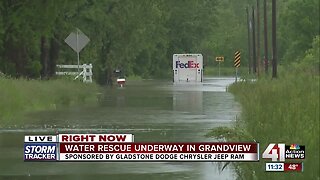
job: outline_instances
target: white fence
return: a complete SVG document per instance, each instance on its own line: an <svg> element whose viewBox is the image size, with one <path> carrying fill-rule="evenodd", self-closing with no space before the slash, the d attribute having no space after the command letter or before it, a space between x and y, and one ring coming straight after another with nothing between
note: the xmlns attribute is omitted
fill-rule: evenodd
<svg viewBox="0 0 320 180"><path fill-rule="evenodd" d="M56 65L57 68L56 75L73 75L76 77L73 79L77 79L82 76L82 81L84 82L88 82L92 83L92 74L93 76L92 69L93 68L92 64L85 64L81 65ZM75 71L79 68L81 70L82 70L81 72ZM58 71L58 69L60 70L64 70L62 71Z"/></svg>

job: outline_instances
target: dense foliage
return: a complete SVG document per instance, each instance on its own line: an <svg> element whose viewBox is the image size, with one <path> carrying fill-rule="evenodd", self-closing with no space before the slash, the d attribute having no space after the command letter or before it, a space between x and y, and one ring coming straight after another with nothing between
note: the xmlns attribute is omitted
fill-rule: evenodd
<svg viewBox="0 0 320 180"><path fill-rule="evenodd" d="M205 64L216 66L214 58L221 55L225 56L225 61L221 66L232 67L232 57L235 50L242 50L242 66L247 64L247 29L245 8L257 5L255 0L238 1L234 0L194 0L190 1L182 0L102 0L18 0L1 0L0 5L0 71L8 75L16 77L43 78L51 77L55 73L55 64L76 64L77 60L76 53L64 43L64 39L73 31L78 28L88 36L91 41L83 50L80 55L80 63L93 63L95 79L104 84L112 77L113 71L117 68L122 69L126 75L136 75L144 77L164 77L170 74L172 53L202 53L205 58ZM302 57L306 50L312 47L312 41L319 32L319 0L306 1L292 0L278 1L278 12L279 26L278 30L280 63L289 63ZM269 29L271 29L271 1L268 0ZM263 42L262 13L261 12L261 45ZM262 3L260 8L262 12Z"/></svg>

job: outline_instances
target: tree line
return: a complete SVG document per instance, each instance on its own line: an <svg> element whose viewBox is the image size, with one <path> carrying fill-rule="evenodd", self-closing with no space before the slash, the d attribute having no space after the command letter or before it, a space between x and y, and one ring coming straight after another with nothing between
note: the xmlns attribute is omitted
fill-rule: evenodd
<svg viewBox="0 0 320 180"><path fill-rule="evenodd" d="M0 71L10 76L47 79L55 75L55 64L77 64L76 53L63 41L69 34L78 28L90 38L90 42L80 53L80 63L92 63L94 67L94 78L101 84L106 84L112 76L115 69L120 69L127 75L138 75L144 77L164 77L171 74L172 53L203 53L205 60L205 65L216 66L215 56L225 56L225 62L221 65L232 68L234 51L239 49L242 53L242 66L247 66L247 32L245 7L255 4L256 0L219 0L215 1L209 0L77 0L2 0L0 4ZM279 1L278 13L278 21L279 53L280 63L289 63L304 57L306 51L312 47L312 41L319 33L319 1L315 0L306 1L292 0ZM272 3L268 0L269 8ZM271 17L271 11L267 16Z"/></svg>

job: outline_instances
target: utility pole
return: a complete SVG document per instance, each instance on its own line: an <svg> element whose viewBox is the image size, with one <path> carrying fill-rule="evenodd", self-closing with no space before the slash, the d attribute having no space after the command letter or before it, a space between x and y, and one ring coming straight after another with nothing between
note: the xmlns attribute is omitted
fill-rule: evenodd
<svg viewBox="0 0 320 180"><path fill-rule="evenodd" d="M277 51L276 34L276 0L272 0L272 60L272 78L277 78Z"/></svg>
<svg viewBox="0 0 320 180"><path fill-rule="evenodd" d="M252 62L251 57L251 40L250 42L251 38L250 37L251 25L249 13L249 11L248 7L246 8L247 18L248 34L248 60L249 74L251 74L251 71L252 67L251 66Z"/></svg>
<svg viewBox="0 0 320 180"><path fill-rule="evenodd" d="M257 73L259 77L259 75L261 70L261 66L260 51L260 12L259 8L260 10L259 0L257 0L257 11L256 9L257 13Z"/></svg>
<svg viewBox="0 0 320 180"><path fill-rule="evenodd" d="M252 44L253 56L253 60L252 58L253 66L253 73L255 74L257 73L256 62L256 52L255 37L255 25L254 12L255 14L254 10L254 6L252 6L252 38L253 46Z"/></svg>
<svg viewBox="0 0 320 180"><path fill-rule="evenodd" d="M268 33L267 28L268 30L267 25L267 4L266 0L264 0L264 61L265 69L265 73L268 74L268 62L269 64L268 59Z"/></svg>

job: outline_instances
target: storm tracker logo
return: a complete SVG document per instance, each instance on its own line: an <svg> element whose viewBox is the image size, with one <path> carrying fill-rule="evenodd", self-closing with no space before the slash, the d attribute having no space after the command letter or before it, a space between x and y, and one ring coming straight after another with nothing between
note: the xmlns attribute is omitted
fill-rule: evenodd
<svg viewBox="0 0 320 180"><path fill-rule="evenodd" d="M33 160L53 160L55 161L57 157L56 158L57 149L57 145L54 143L25 143L24 146L24 158L25 162L27 159L28 161Z"/></svg>

